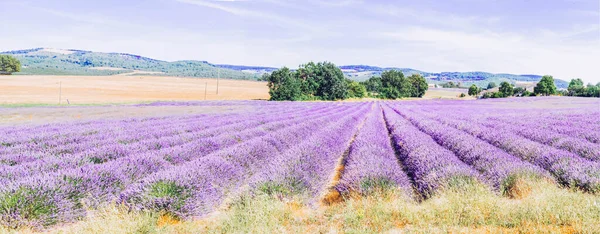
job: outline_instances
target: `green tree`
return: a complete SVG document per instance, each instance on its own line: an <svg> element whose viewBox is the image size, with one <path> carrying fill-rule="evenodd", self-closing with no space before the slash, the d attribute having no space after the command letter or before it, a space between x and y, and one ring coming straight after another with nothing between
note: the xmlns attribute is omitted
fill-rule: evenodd
<svg viewBox="0 0 600 234"><path fill-rule="evenodd" d="M499 90L499 94L500 93L502 97L506 97L514 95L513 94L513 88L512 84L509 83L505 81L503 82L501 82Z"/></svg>
<svg viewBox="0 0 600 234"><path fill-rule="evenodd" d="M525 88L521 87L515 87L513 90L513 95L516 96L523 96L523 94L526 90Z"/></svg>
<svg viewBox="0 0 600 234"><path fill-rule="evenodd" d="M382 87L379 94L381 98L395 99L403 97L408 97L411 93L411 85L404 76L404 75L401 71L393 70L384 71L381 75L381 79Z"/></svg>
<svg viewBox="0 0 600 234"><path fill-rule="evenodd" d="M299 81L295 78L293 73L286 67L277 70L267 77L266 76L268 82L267 86L269 87L270 100L275 100L279 101L284 100L300 100L302 96L301 85Z"/></svg>
<svg viewBox="0 0 600 234"><path fill-rule="evenodd" d="M582 80L578 78L577 79L573 79L570 81L567 91L568 89L568 95L571 96L581 96L585 94L586 92L584 84Z"/></svg>
<svg viewBox="0 0 600 234"><path fill-rule="evenodd" d="M257 81L268 81L270 75L269 73L266 73L262 74L259 78L258 76Z"/></svg>
<svg viewBox="0 0 600 234"><path fill-rule="evenodd" d="M591 97L600 97L600 86L598 85L594 85L590 83L589 83L585 89L584 90L584 95L582 96Z"/></svg>
<svg viewBox="0 0 600 234"><path fill-rule="evenodd" d="M428 85L426 80L422 75L418 74L414 74L406 78L408 79L411 86L411 96L414 97L422 97L428 89Z"/></svg>
<svg viewBox="0 0 600 234"><path fill-rule="evenodd" d="M461 83L460 82L456 83L452 82L453 81L448 81L450 82L444 83L443 82L442 87L445 88L459 88L461 87Z"/></svg>
<svg viewBox="0 0 600 234"><path fill-rule="evenodd" d="M12 56L8 55L0 55L0 75L3 74L7 74L9 75L15 72L20 72L21 70L21 64L19 60Z"/></svg>
<svg viewBox="0 0 600 234"><path fill-rule="evenodd" d="M342 71L334 64L329 62L323 62L317 63L311 62L301 66L296 72L296 77L300 80L302 93L306 95L317 96L324 100L333 100L346 99L348 96L348 90L347 83Z"/></svg>
<svg viewBox="0 0 600 234"><path fill-rule="evenodd" d="M481 89L474 84L473 84L469 87L468 94L470 96L474 96L478 95L481 91Z"/></svg>
<svg viewBox="0 0 600 234"><path fill-rule="evenodd" d="M376 77L374 76L369 79L363 82L360 82L364 85L368 92L377 93L382 88L382 84L381 77Z"/></svg>
<svg viewBox="0 0 600 234"><path fill-rule="evenodd" d="M489 82L487 86L487 89L492 89L498 86L497 85L497 84L493 82Z"/></svg>
<svg viewBox="0 0 600 234"><path fill-rule="evenodd" d="M553 77L548 75L546 75L542 77L542 78L537 84L534 88L534 93L537 95L543 95L548 96L556 93L557 88L555 86Z"/></svg>
<svg viewBox="0 0 600 234"><path fill-rule="evenodd" d="M360 83L355 81L347 80L348 84L348 97L351 98L363 98L367 96L367 90L365 86Z"/></svg>

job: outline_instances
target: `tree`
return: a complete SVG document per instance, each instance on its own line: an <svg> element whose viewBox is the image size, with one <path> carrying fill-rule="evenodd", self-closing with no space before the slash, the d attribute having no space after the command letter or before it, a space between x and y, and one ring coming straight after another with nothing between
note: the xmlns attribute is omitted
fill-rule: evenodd
<svg viewBox="0 0 600 234"><path fill-rule="evenodd" d="M400 71L392 70L382 72L381 77L382 88L379 93L379 96L383 98L394 99L405 97L409 97L412 93L412 86L404 76L404 74Z"/></svg>
<svg viewBox="0 0 600 234"><path fill-rule="evenodd" d="M8 55L0 55L0 75L3 74L7 74L9 75L15 72L20 72L21 70L21 64L19 60L12 56Z"/></svg>
<svg viewBox="0 0 600 234"><path fill-rule="evenodd" d="M523 96L523 94L526 90L525 88L521 87L515 87L513 90L513 95L516 96Z"/></svg>
<svg viewBox="0 0 600 234"><path fill-rule="evenodd" d="M509 83L505 81L500 83L499 93L503 96L501 97L506 97L514 95L513 94L513 88L512 84Z"/></svg>
<svg viewBox="0 0 600 234"><path fill-rule="evenodd" d="M487 88L488 89L492 89L496 87L497 87L496 83L492 82L489 82Z"/></svg>
<svg viewBox="0 0 600 234"><path fill-rule="evenodd" d="M548 96L556 93L557 88L555 86L553 77L548 75L546 75L542 77L542 78L537 84L534 88L534 93L537 95L543 95Z"/></svg>
<svg viewBox="0 0 600 234"><path fill-rule="evenodd" d="M382 84L381 77L371 77L371 78L363 82L361 82L365 87L368 92L380 92L378 91L382 88Z"/></svg>
<svg viewBox="0 0 600 234"><path fill-rule="evenodd" d="M446 88L459 88L461 87L461 83L460 82L456 83L455 83L451 81L448 82L441 85L443 86L441 87Z"/></svg>
<svg viewBox="0 0 600 234"><path fill-rule="evenodd" d="M258 81L268 81L270 75L269 73L265 73L260 76L262 77L258 77L257 80Z"/></svg>
<svg viewBox="0 0 600 234"><path fill-rule="evenodd" d="M296 77L300 80L302 93L313 96L319 97L324 100L331 100L346 99L348 96L347 83L342 71L334 64L329 62L322 62L315 64L314 61L301 66L296 72Z"/></svg>
<svg viewBox="0 0 600 234"><path fill-rule="evenodd" d="M461 93L459 97L461 98L466 97L465 93Z"/></svg>
<svg viewBox="0 0 600 234"><path fill-rule="evenodd" d="M422 97L428 89L428 85L426 80L422 75L418 74L414 74L408 77L407 76L408 81L411 85L411 96L414 97Z"/></svg>
<svg viewBox="0 0 600 234"><path fill-rule="evenodd" d="M293 74L287 67L284 67L275 71L271 75L267 77L268 81L267 85L269 88L270 100L275 100L279 101L284 100L300 100L302 96L301 87L299 81L295 78Z"/></svg>
<svg viewBox="0 0 600 234"><path fill-rule="evenodd" d="M600 97L600 86L589 83L585 89L584 90L584 96L589 97Z"/></svg>
<svg viewBox="0 0 600 234"><path fill-rule="evenodd" d="M351 98L361 98L366 97L367 93L367 90L365 86L355 81L347 80L348 84L348 97Z"/></svg>
<svg viewBox="0 0 600 234"><path fill-rule="evenodd" d="M481 91L480 87L479 89L475 84L473 84L469 87L468 94L470 96L474 96L478 95Z"/></svg>
<svg viewBox="0 0 600 234"><path fill-rule="evenodd" d="M581 96L585 94L585 87L583 82L581 79L577 78L578 79L573 79L570 81L567 91L568 89L568 95L571 96Z"/></svg>

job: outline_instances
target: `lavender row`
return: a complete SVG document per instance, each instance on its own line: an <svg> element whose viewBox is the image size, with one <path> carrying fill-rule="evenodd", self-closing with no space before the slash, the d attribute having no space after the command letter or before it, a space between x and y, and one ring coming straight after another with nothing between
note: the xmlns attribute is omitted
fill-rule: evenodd
<svg viewBox="0 0 600 234"><path fill-rule="evenodd" d="M151 173L166 169L170 165L162 157L150 154L146 155L132 156L102 164L89 166L73 170L62 171L56 175L46 175L28 178L0 189L0 199L11 199L10 195L18 191L23 190L30 194L35 194L35 199L23 201L22 205L10 209L0 210L3 222L13 223L24 222L38 222L48 220L54 220L61 223L70 217L79 217L82 212L81 202L95 204L113 200L116 195L130 184ZM47 207L58 207L58 217L44 217L38 218L30 217L30 211L26 209L31 206L30 202L42 199L46 201L47 199L54 198ZM185 165L193 165L206 160L201 157ZM288 134L288 130L281 130L279 134ZM181 167L175 167L170 171L180 171ZM329 118L323 117L320 121L324 121ZM43 184L38 183L45 180ZM291 130L291 133L298 133Z"/></svg>
<svg viewBox="0 0 600 234"><path fill-rule="evenodd" d="M94 159L99 163L134 153L139 152L144 149L149 151L152 147L159 148L169 147L173 146L194 140L200 137L210 137L222 132L217 130L227 130L222 127L215 126L217 131L207 131L205 126L199 126L196 131L191 131L183 135L179 139L175 138L168 139L162 138L156 138L145 135L148 138L146 146L139 143L126 145L113 142L108 143L104 142L97 142L92 145L80 144L77 145L78 148L82 148L85 150L81 154L71 155L62 155L62 157L51 156L46 158L41 157L37 157L28 165L47 164L51 164L55 161L62 162L68 162L79 165L83 163L89 163L90 159ZM2 169L14 171L20 169L14 164L10 166L3 165ZM247 129L251 125L240 125L237 129ZM19 155L15 156L18 160Z"/></svg>
<svg viewBox="0 0 600 234"><path fill-rule="evenodd" d="M283 110L270 110L249 115L239 115L236 119L234 115L199 115L192 118L186 117L157 118L111 122L104 121L83 126L79 125L63 125L52 131L47 131L43 128L38 127L26 129L20 134L14 133L5 135L1 141L12 147L5 147L0 151L0 155L4 152L8 153L25 149L35 152L44 151L48 148L60 146L70 143L79 144L90 141L96 141L100 139L107 139L114 140L119 136L124 136L130 138L118 139L119 141L128 142L139 140L136 136L145 135L144 132L150 133L164 131L169 131L170 134L175 134L186 131L186 126L194 128L197 123L213 124L220 119L232 122L239 122L258 117L262 115L270 115L290 110L281 109ZM177 124L180 128L173 127ZM106 134L110 134L107 138Z"/></svg>
<svg viewBox="0 0 600 234"><path fill-rule="evenodd" d="M113 130L133 131L138 130L143 130L148 127L156 127L169 129L169 123L190 120L197 122L203 117L214 117L214 114L204 114L206 115L183 116L160 117L137 119L129 119L117 121L118 125L112 121L95 121L79 123L55 124L51 124L42 126L10 128L1 128L0 131L5 134L0 134L0 142L6 145L12 145L21 142L27 142L31 140L33 135L36 141L45 141L53 138L57 136L61 138L66 138L71 134L77 135L86 130L96 131L104 129ZM224 118L243 117L249 118L259 114L263 114L277 112L290 111L306 109L312 106L326 106L317 104L305 106L272 106L265 108L242 114L241 113L217 115ZM7 140L9 139L16 139L15 141ZM81 127L86 129L77 129Z"/></svg>
<svg viewBox="0 0 600 234"><path fill-rule="evenodd" d="M316 109L312 114L302 113L301 114L295 113L267 118L255 121L249 121L245 124L240 125L233 129L229 125L206 130L199 133L194 137L185 140L188 143L176 144L173 142L169 142L157 140L157 145L165 145L159 149L154 150L154 154L163 156L167 160L173 163L184 161L197 155L205 154L215 150L220 147L235 144L241 141L267 134L267 129L274 129L299 122L306 117L319 117L336 111L336 109ZM91 151L76 156L61 158L52 158L44 160L40 160L17 166L10 166L0 167L0 178L19 178L36 174L62 170L76 167L80 167L92 163L94 158L99 163L105 163L105 162L130 155L140 154L152 151L146 148L145 150L139 149L127 148L120 144L110 144L95 149Z"/></svg>
<svg viewBox="0 0 600 234"><path fill-rule="evenodd" d="M488 118L485 120L477 122L489 127L504 129L508 131L514 132L525 138L560 149L566 150L570 152L575 153L582 157L595 161L600 161L600 145L592 143L583 139L575 138L542 128L535 128L535 126L515 123L511 124L503 121L499 121L493 118Z"/></svg>
<svg viewBox="0 0 600 234"><path fill-rule="evenodd" d="M507 131L488 127L477 124L475 120L467 121L456 120L448 117L443 117L438 114L432 114L432 117L446 124L469 133L495 146L500 148L513 155L521 158L550 172L561 184L572 187L578 187L591 192L600 192L600 164L582 158L568 151L560 150L554 148L528 139ZM450 113L450 111L445 111L444 116L458 116L458 113ZM434 113L440 110L421 110L430 113Z"/></svg>
<svg viewBox="0 0 600 234"><path fill-rule="evenodd" d="M438 190L456 183L461 183L479 179L479 174L470 167L458 159L456 155L439 145L428 135L422 132L393 110L388 107L383 107L384 115L394 143L400 154L400 159L407 171L407 173L413 180L417 190L422 196L427 197L438 191Z"/></svg>
<svg viewBox="0 0 600 234"><path fill-rule="evenodd" d="M315 202L327 192L327 186L338 172L336 170L341 158L349 147L352 139L370 111L372 111L372 104L369 104L366 109L344 121L339 121L322 129L319 134L314 135L301 143L289 149L273 158L271 163L262 167L258 171L250 180L249 185L251 189L256 192L260 191L270 193L277 192L285 195L300 194L308 195L311 202Z"/></svg>
<svg viewBox="0 0 600 234"><path fill-rule="evenodd" d="M272 158L276 155L314 135L319 135L322 128L337 122L342 122L349 118L343 116L355 116L357 109L352 107L344 111L321 119L315 119L304 122L287 131L283 131L250 141L232 148L215 152L207 156L152 175L132 186L122 193L119 200L127 204L134 209L156 210L163 211L182 217L196 216L205 214L213 210L223 201L227 194L238 189L248 178L258 172L260 167L267 164L272 165ZM177 191L172 193L159 193L164 190Z"/></svg>
<svg viewBox="0 0 600 234"><path fill-rule="evenodd" d="M481 173L486 181L498 190L504 190L503 185L506 185L507 180L514 176L531 176L551 178L547 172L540 168L522 160L490 144L467 133L451 127L444 125L437 121L428 119L417 113L406 110L399 113L403 116L408 119L417 127L422 131L428 134L439 144L455 153L461 160Z"/></svg>
<svg viewBox="0 0 600 234"><path fill-rule="evenodd" d="M408 177L399 162L391 143L380 104L378 104L366 120L364 125L357 135L349 150L342 176L340 181L335 187L337 191L343 194L354 192L364 195L369 193L378 189L397 188L408 197L412 196L412 185Z"/></svg>
<svg viewBox="0 0 600 234"><path fill-rule="evenodd" d="M72 157L72 153L79 153L83 155L92 155L89 157L94 157L98 154L111 154L110 148L114 148L115 143L121 151L127 151L127 149L146 148L162 148L159 142L171 137L170 141L189 141L199 137L199 132L206 137L211 136L206 130L211 128L223 131L225 126L240 127L247 127L246 123L251 121L258 122L262 122L278 113L276 112L260 116L247 120L249 118L233 118L229 119L218 116L208 119L204 119L203 123L196 124L192 123L188 128L183 128L178 125L169 125L173 128L164 130L160 129L148 128L153 130L125 133L118 136L109 131L95 134L104 140L95 141L91 140L81 141L71 145L62 145L55 148L48 152L38 152L34 151L35 154L30 154L20 153L0 156L0 161L4 161L5 164L16 165L22 162L29 162L49 157L67 158ZM174 131L181 131L181 134L173 134ZM220 132L219 131L213 131L209 133L215 134ZM94 138L85 135L81 138ZM227 121L219 121L224 118ZM297 114L302 115L307 112L302 113ZM146 139L141 141L137 139Z"/></svg>

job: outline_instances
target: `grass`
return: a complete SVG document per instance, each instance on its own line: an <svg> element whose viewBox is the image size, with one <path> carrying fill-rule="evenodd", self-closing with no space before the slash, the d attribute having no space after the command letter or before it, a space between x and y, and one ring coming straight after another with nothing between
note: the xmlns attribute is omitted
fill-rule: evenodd
<svg viewBox="0 0 600 234"><path fill-rule="evenodd" d="M48 230L53 233L280 233L284 232L299 233L339 232L348 233L406 232L411 233L449 232L474 233L591 233L600 229L600 196L564 189L557 188L554 184L538 180L530 192L519 198L511 198L494 193L484 186L475 184L464 184L460 187L453 187L422 202L410 201L392 189L362 197L353 197L343 202L328 206L314 206L303 203L302 199L284 198L263 194L252 197L244 196L225 209L198 220L179 221L154 213L128 213L125 209L113 206L94 212L93 217L76 223Z"/></svg>
<svg viewBox="0 0 600 234"><path fill-rule="evenodd" d="M53 225L57 220L53 215L57 209L55 205L49 200L48 194L29 188L19 188L13 192L0 195L0 226L4 224L7 220L16 228L26 225L34 224L37 226Z"/></svg>

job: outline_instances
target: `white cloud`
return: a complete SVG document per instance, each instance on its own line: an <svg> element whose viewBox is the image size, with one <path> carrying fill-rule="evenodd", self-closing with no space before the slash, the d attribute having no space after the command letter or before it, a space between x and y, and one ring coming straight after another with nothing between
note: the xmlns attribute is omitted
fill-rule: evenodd
<svg viewBox="0 0 600 234"><path fill-rule="evenodd" d="M272 13L264 11L258 10L252 10L244 8L238 7L234 7L212 2L210 2L199 0L174 0L177 2L183 3L220 10L234 15L259 19L266 20L265 23L276 24L285 27L298 27L306 29L312 29L312 27L299 19L290 18L282 16ZM236 2L234 1L227 1L230 2Z"/></svg>
<svg viewBox="0 0 600 234"><path fill-rule="evenodd" d="M535 74L549 74L562 79L569 79L577 77L585 77L590 82L596 82L600 81L594 74L599 74L597 63L600 59L600 45L594 42L571 44L564 43L559 39L562 34L557 34L557 38L547 40L543 38L539 39L508 33L483 32L479 33L467 33L459 31L445 30L417 27L410 28L387 32L382 32L377 36L383 40L401 43L411 43L412 50L421 51L423 56L427 60L440 62L440 57L453 63L445 62L441 64L423 64L422 67L435 67L439 71L471 71L476 70L500 73Z"/></svg>

